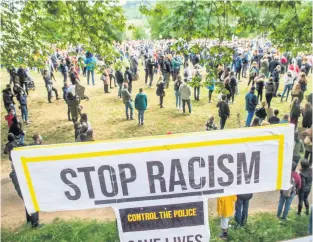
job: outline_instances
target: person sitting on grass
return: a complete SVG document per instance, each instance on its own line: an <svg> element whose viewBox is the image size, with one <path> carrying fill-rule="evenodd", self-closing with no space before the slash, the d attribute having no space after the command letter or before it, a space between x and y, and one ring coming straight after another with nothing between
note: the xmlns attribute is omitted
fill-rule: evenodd
<svg viewBox="0 0 313 242"><path fill-rule="evenodd" d="M22 130L21 125L18 118L15 116L12 120L13 122L9 130L9 133L11 133L17 138L19 138L19 144L21 145L25 145L24 142L24 140L25 132Z"/></svg>
<svg viewBox="0 0 313 242"><path fill-rule="evenodd" d="M135 107L138 111L138 125L144 125L144 115L145 111L147 108L147 97L145 93L143 92L143 88L140 88L138 93L135 98Z"/></svg>
<svg viewBox="0 0 313 242"><path fill-rule="evenodd" d="M220 224L222 232L219 238L226 239L228 238L228 224L230 220L230 219L234 214L235 203L237 199L237 197L236 195L233 195L229 196L221 197L217 198L217 211L218 215L221 219L221 223Z"/></svg>
<svg viewBox="0 0 313 242"><path fill-rule="evenodd" d="M74 126L75 134L74 132L75 141L76 141L80 133L81 127L82 127L81 123L77 121L78 122L75 122Z"/></svg>
<svg viewBox="0 0 313 242"><path fill-rule="evenodd" d="M208 120L207 121L206 126L206 130L209 131L213 130L217 130L217 128L215 124L214 123L214 116L210 116Z"/></svg>
<svg viewBox="0 0 313 242"><path fill-rule="evenodd" d="M257 127L261 125L260 120L257 116L256 119L255 117L250 127Z"/></svg>
<svg viewBox="0 0 313 242"><path fill-rule="evenodd" d="M266 118L267 114L266 109L265 111L266 102L264 101L261 102L261 107L256 110L255 114L259 119L260 123L260 125L265 118Z"/></svg>
<svg viewBox="0 0 313 242"><path fill-rule="evenodd" d="M277 218L280 219L286 220L290 209L290 206L295 196L298 192L302 185L301 183L301 179L300 175L296 172L297 163L293 161L292 165L291 180L292 187L290 189L286 190L281 190L280 192L280 196L277 214ZM281 216L282 210L283 211L282 218ZM284 211L283 209L284 206Z"/></svg>
<svg viewBox="0 0 313 242"><path fill-rule="evenodd" d="M275 109L274 112L274 116L270 117L268 120L269 123L272 124L276 124L280 123L280 119L278 118L279 110Z"/></svg>
<svg viewBox="0 0 313 242"><path fill-rule="evenodd" d="M285 114L282 119L281 119L279 123L289 123L289 115L287 114Z"/></svg>
<svg viewBox="0 0 313 242"><path fill-rule="evenodd" d="M32 146L33 145L41 145L43 140L41 136L42 135L36 134L35 135L34 134L32 138L33 140Z"/></svg>

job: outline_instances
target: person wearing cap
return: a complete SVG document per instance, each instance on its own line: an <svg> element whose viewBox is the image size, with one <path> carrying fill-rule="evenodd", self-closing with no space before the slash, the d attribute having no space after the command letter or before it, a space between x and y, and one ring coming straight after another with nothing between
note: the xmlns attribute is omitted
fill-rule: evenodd
<svg viewBox="0 0 313 242"><path fill-rule="evenodd" d="M122 99L124 104L125 104L125 108L126 118L128 120L134 120L133 117L133 108L131 95L128 88L128 84L126 83L124 83L123 86L123 88L121 92ZM130 116L128 111L128 110L130 110Z"/></svg>
<svg viewBox="0 0 313 242"><path fill-rule="evenodd" d="M245 97L246 110L248 113L246 121L246 127L250 127L251 122L253 118L258 101L257 97L254 93L255 91L255 87L251 87L250 91Z"/></svg>

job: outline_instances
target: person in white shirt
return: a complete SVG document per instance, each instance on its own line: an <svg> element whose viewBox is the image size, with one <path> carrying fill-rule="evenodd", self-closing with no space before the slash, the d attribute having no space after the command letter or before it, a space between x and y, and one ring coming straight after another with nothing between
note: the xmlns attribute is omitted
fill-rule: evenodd
<svg viewBox="0 0 313 242"><path fill-rule="evenodd" d="M285 101L287 102L288 97L291 90L292 89L295 78L295 75L293 75L292 71L288 71L285 76L284 79L284 88L283 92L281 96L281 102L283 102L283 99L286 93L287 91L287 93Z"/></svg>

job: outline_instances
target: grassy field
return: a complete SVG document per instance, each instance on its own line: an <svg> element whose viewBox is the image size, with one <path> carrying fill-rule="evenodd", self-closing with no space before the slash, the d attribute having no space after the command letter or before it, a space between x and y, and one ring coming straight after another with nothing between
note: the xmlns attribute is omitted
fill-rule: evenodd
<svg viewBox="0 0 313 242"><path fill-rule="evenodd" d="M39 242L46 241L55 242L53 241L66 242L118 242L119 240L116 225L114 222L108 223L103 223L95 221L87 221L77 220L65 221L56 219L53 223L46 225L40 229L34 230L29 229L26 225L18 230L10 230L4 229L1 233L2 241L7 242ZM229 230L229 241L244 242L270 242L281 241L298 237L307 236L308 230L308 216L297 216L295 211L290 211L289 218L286 222L276 219L275 215L268 213L262 213L249 217L247 226L239 229L235 229L234 221L231 222L232 226ZM220 241L218 237L220 233L218 218L212 218L210 221L211 242Z"/></svg>
<svg viewBox="0 0 313 242"><path fill-rule="evenodd" d="M133 97L137 94L139 87L143 87L148 97L148 109L145 115L145 125L138 127L137 122L137 113L135 110L135 121L126 121L124 107L121 100L117 96L117 88L111 89L111 94L104 94L100 76L96 74L96 86L87 86L87 82L85 77L81 77L81 83L86 86L86 90L86 94L90 97L90 101L82 101L83 111L87 113L90 122L94 130L94 136L95 140L100 140L128 138L142 136L163 135L168 132L177 133L204 131L207 118L211 115L215 115L215 122L219 127L218 111L216 107L217 97L217 93L213 93L213 103L208 103L208 92L206 88L201 89L200 102L192 101L192 107L193 113L185 115L175 109L175 97L172 82L169 89L166 90L166 95L164 101L164 109L160 109L158 104L159 100L155 93L155 88L149 89L144 85L143 71L141 67L140 80L133 83ZM29 125L24 127L27 133L26 138L26 142L30 142L33 134L38 132L43 136L44 144L67 143L74 141L74 131L72 122L67 121L67 106L63 100L54 101L51 105L47 100L47 93L42 78L38 73L32 72L31 74L35 80L36 86L36 91L31 91L28 99L29 105L29 119L33 122ZM248 91L246 79L239 83L239 95L235 97L236 104L230 104L231 115L226 124L225 129L238 128L237 113L240 113L241 123L243 126L246 118L244 96ZM290 102L284 103L280 103L279 97L272 100L272 107L280 109L280 116L290 111ZM7 124L4 118L6 109L2 108L2 123L1 128L2 134L2 143L6 143ZM56 73L57 81L55 85L58 89L60 96L62 93L61 89L63 82L60 73ZM1 75L2 89L9 81L8 73L2 70ZM310 81L308 91L312 89L312 84ZM282 92L283 83L279 87ZM17 114L20 115L20 109Z"/></svg>

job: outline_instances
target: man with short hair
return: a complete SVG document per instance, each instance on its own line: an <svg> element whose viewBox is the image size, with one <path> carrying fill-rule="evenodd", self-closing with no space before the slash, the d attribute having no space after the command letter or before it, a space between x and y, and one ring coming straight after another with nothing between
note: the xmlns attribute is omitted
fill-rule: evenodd
<svg viewBox="0 0 313 242"><path fill-rule="evenodd" d="M230 114L229 106L227 102L226 101L226 97L227 97L224 93L222 96L222 100L218 102L217 106L219 109L220 125L220 129L223 130L225 126L227 118L229 118Z"/></svg>
<svg viewBox="0 0 313 242"><path fill-rule="evenodd" d="M246 106L246 110L248 113L246 121L246 127L250 127L251 122L253 118L258 101L257 96L254 94L255 90L255 86L251 87L250 91L245 97Z"/></svg>
<svg viewBox="0 0 313 242"><path fill-rule="evenodd" d="M187 84L187 83L188 80L186 78L182 84L181 84L179 88L179 92L181 96L183 111L184 114L185 112L185 104L187 103L189 111L190 114L191 112L191 104L190 99L192 91L191 87Z"/></svg>
<svg viewBox="0 0 313 242"><path fill-rule="evenodd" d="M128 121L130 117L130 120L134 120L133 117L133 109L131 95L127 87L128 87L127 83L124 83L123 90L122 88L121 94L123 102L125 105L126 118ZM130 110L130 114L129 116L128 110Z"/></svg>

